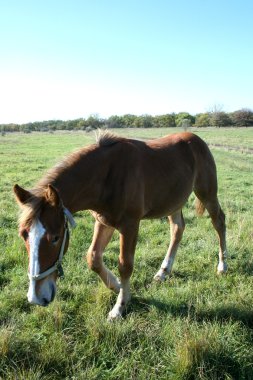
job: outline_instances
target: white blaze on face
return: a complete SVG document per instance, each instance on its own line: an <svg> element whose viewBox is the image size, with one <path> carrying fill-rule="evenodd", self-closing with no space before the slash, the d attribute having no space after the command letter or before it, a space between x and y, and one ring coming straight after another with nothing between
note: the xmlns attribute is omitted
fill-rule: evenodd
<svg viewBox="0 0 253 380"><path fill-rule="evenodd" d="M29 267L30 281L28 293L27 292L28 301L32 303L40 303L38 299L37 298L35 290L36 280L32 279L31 275L32 276L36 275L40 273L39 256L39 247L41 239L45 233L46 231L39 220L36 220L32 225L29 234L30 257L30 263Z"/></svg>

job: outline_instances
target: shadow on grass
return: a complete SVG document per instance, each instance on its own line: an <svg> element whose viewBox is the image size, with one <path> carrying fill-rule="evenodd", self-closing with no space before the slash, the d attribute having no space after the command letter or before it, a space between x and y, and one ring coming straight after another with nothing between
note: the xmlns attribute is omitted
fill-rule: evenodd
<svg viewBox="0 0 253 380"><path fill-rule="evenodd" d="M236 272L239 274L250 276L252 276L253 274L253 266L252 253L250 249L246 248L245 248L242 253L240 258L236 263L237 265ZM237 256L235 255L231 258L235 258Z"/></svg>
<svg viewBox="0 0 253 380"><path fill-rule="evenodd" d="M153 298L149 298L133 297L131 303L127 309L127 313L132 312L138 312L142 313L149 312L151 307L154 307L159 310L159 312L166 314L170 314L176 317L186 317L190 319L194 320L198 322L208 322L216 321L220 322L235 321L239 322L243 324L248 328L253 329L253 310L240 309L236 307L222 306L207 310L200 311L195 308L192 304L190 305L186 303L175 304L165 303L160 301Z"/></svg>
<svg viewBox="0 0 253 380"><path fill-rule="evenodd" d="M229 379L251 379L251 368L244 368L243 364L238 360L222 350L211 350L205 342L197 341L199 342L190 342L188 346L183 352L179 353L178 357L174 365L173 372L177 374L177 378L190 380L203 379L218 379L222 380Z"/></svg>

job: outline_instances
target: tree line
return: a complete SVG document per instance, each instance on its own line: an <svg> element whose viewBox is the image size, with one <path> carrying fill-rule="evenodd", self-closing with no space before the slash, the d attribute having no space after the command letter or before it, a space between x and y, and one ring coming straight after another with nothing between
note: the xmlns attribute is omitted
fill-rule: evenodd
<svg viewBox="0 0 253 380"><path fill-rule="evenodd" d="M22 132L29 133L33 131L42 131L40 132L63 130L82 130L89 131L100 128L152 128L181 127L185 129L192 126L195 127L228 127L232 126L239 127L248 127L253 126L253 111L249 109L242 109L231 113L227 113L219 109L215 109L210 112L195 114L197 115L192 115L186 112L175 113L153 116L147 114L139 116L128 114L122 116L114 115L106 119L100 117L96 115L92 115L87 118L83 118L65 121L61 120L52 120L22 124L0 124L0 130L2 133L7 132Z"/></svg>

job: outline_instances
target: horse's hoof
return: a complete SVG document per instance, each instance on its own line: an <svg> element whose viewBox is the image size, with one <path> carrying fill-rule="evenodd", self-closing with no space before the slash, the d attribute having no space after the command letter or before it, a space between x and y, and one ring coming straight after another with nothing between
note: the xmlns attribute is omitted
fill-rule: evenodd
<svg viewBox="0 0 253 380"><path fill-rule="evenodd" d="M113 322L119 320L123 319L122 318L122 314L118 311L120 310L115 310L113 309L109 312L107 320L109 322Z"/></svg>
<svg viewBox="0 0 253 380"><path fill-rule="evenodd" d="M162 269L161 268L153 278L156 282L164 282L168 273L164 270Z"/></svg>
<svg viewBox="0 0 253 380"><path fill-rule="evenodd" d="M220 275L226 274L226 273L228 269L227 264L225 263L219 263L217 269L217 274Z"/></svg>

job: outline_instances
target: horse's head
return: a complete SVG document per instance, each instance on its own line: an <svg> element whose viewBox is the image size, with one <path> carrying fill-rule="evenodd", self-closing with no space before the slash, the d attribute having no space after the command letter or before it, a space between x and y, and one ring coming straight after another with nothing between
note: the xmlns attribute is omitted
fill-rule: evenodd
<svg viewBox="0 0 253 380"><path fill-rule="evenodd" d="M63 275L61 263L63 255L67 251L69 239L68 222L74 223L70 213L63 205L59 194L53 186L49 185L47 189L38 196L16 185L15 184L14 189L17 200L23 211L20 220L20 235L23 239L29 256L29 266L28 275L30 280L28 293L27 294L29 302L43 306L47 306L54 299L56 292L56 279Z"/></svg>

